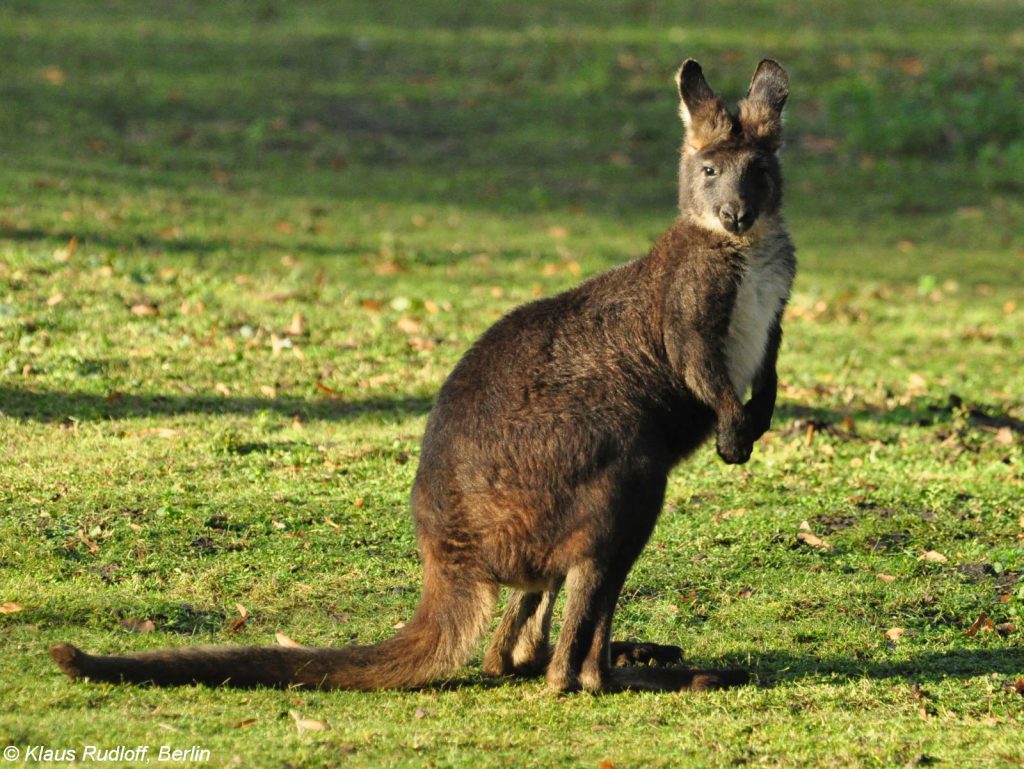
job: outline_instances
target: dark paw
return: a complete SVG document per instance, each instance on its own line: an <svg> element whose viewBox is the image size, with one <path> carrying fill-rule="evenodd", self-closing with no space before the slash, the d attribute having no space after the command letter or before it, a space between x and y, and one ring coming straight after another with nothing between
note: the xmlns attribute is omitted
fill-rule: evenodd
<svg viewBox="0 0 1024 769"><path fill-rule="evenodd" d="M611 664L616 667L624 667L628 665L654 665L661 666L677 664L682 661L682 650L679 646L637 642L611 642Z"/></svg>
<svg viewBox="0 0 1024 769"><path fill-rule="evenodd" d="M720 457L728 464L743 464L747 462L751 455L753 447L753 441L749 439L744 439L734 435L727 435L719 434L717 442L717 450Z"/></svg>

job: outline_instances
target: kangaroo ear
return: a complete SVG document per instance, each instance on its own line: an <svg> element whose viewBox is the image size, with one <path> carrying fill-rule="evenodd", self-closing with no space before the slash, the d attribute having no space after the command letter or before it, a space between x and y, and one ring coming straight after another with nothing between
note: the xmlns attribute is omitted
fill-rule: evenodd
<svg viewBox="0 0 1024 769"><path fill-rule="evenodd" d="M732 121L725 106L715 94L705 79L700 64L692 59L687 59L677 71L676 80L680 97L680 115L686 129L686 150L697 151L711 143L727 138L732 132Z"/></svg>
<svg viewBox="0 0 1024 769"><path fill-rule="evenodd" d="M781 142L782 120L782 112L789 93L789 81L788 76L783 67L773 60L765 59L758 66L753 76L746 98L739 102L739 120L744 133L750 140L768 145L772 149L777 149Z"/></svg>

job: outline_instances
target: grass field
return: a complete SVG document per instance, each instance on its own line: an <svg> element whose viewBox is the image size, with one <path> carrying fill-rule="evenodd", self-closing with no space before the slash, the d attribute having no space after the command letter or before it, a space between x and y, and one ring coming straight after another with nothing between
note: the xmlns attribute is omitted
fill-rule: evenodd
<svg viewBox="0 0 1024 769"><path fill-rule="evenodd" d="M547 3L103 2L13 1L0 6L0 580L0 748L16 746L26 766L25 747L199 746L211 757L176 765L311 767L1011 766L1024 764L1024 201L1024 100L1021 95L1024 22L1014 0L782 3L620 1ZM778 57L790 71L786 209L801 264L779 367L782 386L775 424L745 467L727 467L708 448L672 474L664 517L622 594L615 636L681 644L691 664L749 666L758 684L719 694L552 696L539 681L488 681L475 663L448 686L418 692L328 693L133 688L68 683L45 656L47 646L66 639L94 651L121 651L194 643L272 644L278 630L310 646L381 640L412 613L420 579L407 497L434 392L469 343L506 310L641 254L673 218L679 127L672 74L684 56L699 57L713 86L737 98L763 55ZM289 710L331 726L300 734ZM831 547L813 547L797 538L806 528ZM983 611L997 627L967 632Z"/></svg>

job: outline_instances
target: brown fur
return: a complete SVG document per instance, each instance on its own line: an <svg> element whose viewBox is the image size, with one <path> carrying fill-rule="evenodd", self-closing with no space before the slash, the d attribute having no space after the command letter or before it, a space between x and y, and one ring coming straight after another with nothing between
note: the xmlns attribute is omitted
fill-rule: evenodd
<svg viewBox="0 0 1024 769"><path fill-rule="evenodd" d="M796 264L779 215L781 180L777 161L761 143L762 127L772 124L784 73L775 63L761 64L772 83L755 74L744 118L734 119L710 90L696 62L686 62L679 75L688 129L681 174L681 215L644 258L592 278L571 291L520 307L491 327L463 357L442 387L428 422L411 500L425 574L422 600L412 620L391 639L377 645L327 649L281 648L188 648L109 657L88 655L64 643L50 653L67 675L97 680L365 689L424 686L466 663L489 618L500 584L516 589L483 662L491 675L544 673L555 690L702 689L745 682L743 671L694 671L681 668L619 668L612 665L652 659L666 664L679 660L678 648L610 641L614 608L628 572L645 545L661 509L669 470L714 433L720 456L728 463L746 462L754 442L769 426L775 401L779 320ZM552 606L563 583L568 591L563 625L554 650L548 644Z"/></svg>

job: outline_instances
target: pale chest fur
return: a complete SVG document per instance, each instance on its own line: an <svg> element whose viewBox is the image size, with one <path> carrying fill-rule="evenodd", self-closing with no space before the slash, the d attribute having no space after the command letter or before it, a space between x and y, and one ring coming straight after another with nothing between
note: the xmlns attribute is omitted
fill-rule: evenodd
<svg viewBox="0 0 1024 769"><path fill-rule="evenodd" d="M764 360L771 327L789 297L795 270L791 243L783 231L752 246L746 257L746 265L739 284L731 316L725 351L728 374L738 397L743 400Z"/></svg>

